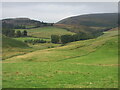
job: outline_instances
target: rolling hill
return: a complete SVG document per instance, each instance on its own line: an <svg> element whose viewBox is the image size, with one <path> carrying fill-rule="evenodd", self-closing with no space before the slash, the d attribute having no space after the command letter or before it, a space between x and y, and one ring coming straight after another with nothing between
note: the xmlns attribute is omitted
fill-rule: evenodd
<svg viewBox="0 0 120 90"><path fill-rule="evenodd" d="M107 42L109 42L113 44L112 42L114 42L115 39L116 43L114 44L117 44L117 30L113 31L111 31L107 32L103 35L95 39L86 40L80 41L69 43L65 46L56 48L43 50L41 51L37 51L32 53L28 53L28 54L21 56L23 57L19 56L14 58L17 60L13 60L15 61L19 61L19 59L23 61L26 60L24 61L31 59L33 57L35 57L33 60L34 61L39 61L37 62L44 61L52 61L50 60L55 61L53 60L57 61L71 58L79 56L83 56L89 53L96 51L97 49L105 44L107 44ZM36 55L38 54L39 56L39 54L43 56L42 57L40 56L36 57ZM15 57L12 58L8 60L11 60ZM112 46L116 48L118 47ZM113 38L114 40L112 40ZM16 59L18 58L18 60ZM65 53L62 53L63 52ZM58 58L59 57L61 58Z"/></svg>
<svg viewBox="0 0 120 90"><path fill-rule="evenodd" d="M38 43L34 45L35 44L29 44L24 42L24 40L33 40L31 39L35 40L40 38L26 37L15 38L11 38L4 36L2 38L2 60L4 60L8 58L16 56L23 55L27 53L28 53L39 50L51 48L56 47L58 47L62 44L47 43ZM49 42L49 39L48 40Z"/></svg>
<svg viewBox="0 0 120 90"><path fill-rule="evenodd" d="M24 87L25 88L53 88L117 88L118 86L118 42L118 33L117 29L109 31L108 31L104 33L105 34L95 39L73 42L61 47L58 47L50 49L39 50L22 55L12 57L7 59L3 61L3 88L20 88Z"/></svg>
<svg viewBox="0 0 120 90"><path fill-rule="evenodd" d="M66 18L56 23L56 24L60 24L75 25L81 25L93 27L116 27L118 23L118 13L101 13L97 14L89 14L76 16L72 17Z"/></svg>
<svg viewBox="0 0 120 90"><path fill-rule="evenodd" d="M29 48L28 50L29 46L27 44L21 41L10 38L3 35L2 38L2 60L3 60L10 57L14 56L18 54L18 55L23 54L26 52L27 52L27 49L29 52Z"/></svg>
<svg viewBox="0 0 120 90"><path fill-rule="evenodd" d="M24 19L17 23L16 20L7 20L6 24L7 23L12 23L16 25L25 25L31 28L27 29L15 29L15 31L19 30L21 31L26 30L28 33L28 37L14 37L10 38L5 36L3 36L3 57L2 66L3 64L2 71L2 76L3 74L2 81L3 79L2 86L4 88L59 88L118 88L118 33L117 28L112 29L109 28L112 28L116 26L116 14L111 14L107 16L106 14L92 15L94 14L90 15L85 15L68 18L61 21L57 23L52 26L34 28L35 24L36 25L34 21L27 24L26 20L30 21L29 20L24 18ZM83 32L88 34L89 35L93 35L100 36L92 39L71 42L64 45L51 43L50 42L44 43L38 43L33 45L24 43L24 40L35 39L39 39L37 38L44 39L50 41L50 37L52 34L59 35L63 35L68 34L72 35L76 33L78 33ZM109 30L107 31L106 29L111 29ZM106 32L103 31L106 30ZM25 19L25 24L24 22Z"/></svg>
<svg viewBox="0 0 120 90"><path fill-rule="evenodd" d="M55 27L49 26L50 27L46 26L48 27L44 27L29 29L16 29L15 31L19 30L22 31L26 30L28 32L28 36L31 36L29 37L11 37L13 38L7 37L3 35L3 58L2 58L3 60L7 58L23 54L31 52L37 50L45 49L50 48L56 47L61 45L61 44L45 43L41 44L43 43L39 43L35 45L33 45L28 43L24 43L25 40L35 40L42 39L49 42L51 41L51 35L53 34L57 35L61 35L68 34L72 35L75 33L65 30L67 29L63 29Z"/></svg>
<svg viewBox="0 0 120 90"><path fill-rule="evenodd" d="M7 37L3 35L2 38L2 42L3 46L1 47L6 48L17 48L15 47L20 48L24 48L28 47L28 45L20 41Z"/></svg>

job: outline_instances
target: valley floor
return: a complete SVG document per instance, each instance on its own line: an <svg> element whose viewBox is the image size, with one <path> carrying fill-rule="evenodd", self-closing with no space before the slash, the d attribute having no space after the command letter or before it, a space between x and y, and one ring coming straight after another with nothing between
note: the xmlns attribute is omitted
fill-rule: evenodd
<svg viewBox="0 0 120 90"><path fill-rule="evenodd" d="M106 33L105 34L95 39L73 42L61 47L51 48L49 49L39 50L22 55L12 57L7 59L3 61L3 88L54 88L117 88L118 86L118 34L117 30L113 31L104 32Z"/></svg>

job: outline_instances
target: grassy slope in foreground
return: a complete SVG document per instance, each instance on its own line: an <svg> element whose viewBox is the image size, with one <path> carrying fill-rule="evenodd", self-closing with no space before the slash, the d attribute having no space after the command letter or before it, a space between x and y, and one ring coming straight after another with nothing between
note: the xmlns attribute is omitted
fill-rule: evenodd
<svg viewBox="0 0 120 90"><path fill-rule="evenodd" d="M26 44L20 41L9 38L5 36L2 36L2 45L3 43L2 48L2 59L4 59L15 55L19 53L20 54L22 54L28 50L29 46Z"/></svg>
<svg viewBox="0 0 120 90"><path fill-rule="evenodd" d="M43 27L41 28L27 29L26 28L27 31L29 36L37 37L42 38L50 38L52 34L56 35L60 35L71 34L69 35L73 34L75 34L71 32L64 29L59 28L55 27ZM18 30L22 31L26 29L17 29Z"/></svg>
<svg viewBox="0 0 120 90"><path fill-rule="evenodd" d="M116 65L118 60L117 57L118 57L117 50L117 31L111 31L106 33L102 36L96 39L74 42L62 47L51 49L41 50L33 52L28 54L15 57L9 59L4 61L3 64L3 87L15 87L20 88L24 87L29 88L27 87L34 88L51 88L55 87L60 88L113 88L117 87L118 83L118 70ZM44 62L44 61L48 61L49 62ZM58 62L55 61L60 61Z"/></svg>

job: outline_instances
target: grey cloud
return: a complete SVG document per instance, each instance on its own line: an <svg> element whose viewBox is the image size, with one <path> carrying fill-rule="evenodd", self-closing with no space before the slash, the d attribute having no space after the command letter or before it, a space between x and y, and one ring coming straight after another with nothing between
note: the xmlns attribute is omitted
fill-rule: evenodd
<svg viewBox="0 0 120 90"><path fill-rule="evenodd" d="M17 3L13 2L9 3L5 2L4 4L3 2L3 8L2 6L3 12L3 18L18 17L27 17L33 19L39 20L41 21L52 22L56 22L64 18L72 16L85 14L96 13L110 13L117 12L118 8L117 3L111 2L112 3L106 2L108 3L102 2L104 3L99 2L98 4L98 2L94 3L90 2L91 3L87 2L83 3L82 2L78 3L74 2L76 3L64 3L66 2L62 3L51 3L53 2L47 3L41 3L25 2L23 3L19 2Z"/></svg>

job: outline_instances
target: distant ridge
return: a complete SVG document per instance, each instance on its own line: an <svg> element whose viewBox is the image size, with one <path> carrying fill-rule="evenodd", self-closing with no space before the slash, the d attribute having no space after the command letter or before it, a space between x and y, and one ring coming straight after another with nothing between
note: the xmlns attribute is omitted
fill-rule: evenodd
<svg viewBox="0 0 120 90"><path fill-rule="evenodd" d="M16 25L37 25L42 23L39 21L34 20L27 18L7 18L9 19L4 19L3 18L2 23L6 23Z"/></svg>
<svg viewBox="0 0 120 90"><path fill-rule="evenodd" d="M90 14L75 16L71 17L63 19L64 20L61 20L55 24L60 24L75 25L81 25L88 26L103 27L116 27L118 23L118 13L99 13L97 14Z"/></svg>
<svg viewBox="0 0 120 90"><path fill-rule="evenodd" d="M2 24L5 26L10 26L10 25L14 27L15 29L17 26L17 29L21 29L18 27L24 27L24 29L27 28L25 29L36 28L46 26L51 26L54 24L52 23L48 23L40 21L27 18L7 18L9 19L4 19L2 20Z"/></svg>

